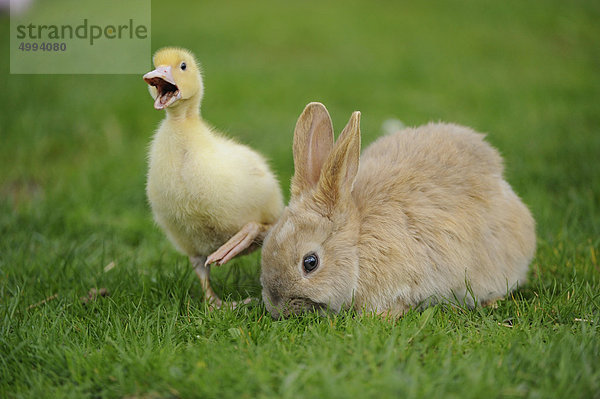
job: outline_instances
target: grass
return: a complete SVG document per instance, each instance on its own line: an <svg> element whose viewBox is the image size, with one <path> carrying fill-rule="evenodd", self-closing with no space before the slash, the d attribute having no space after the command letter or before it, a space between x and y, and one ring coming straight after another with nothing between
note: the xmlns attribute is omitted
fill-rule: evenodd
<svg viewBox="0 0 600 399"><path fill-rule="evenodd" d="M154 111L141 76L8 76L8 58L0 63L4 94L0 122L0 397L109 397L152 398L305 397L600 398L600 170L597 159L600 152L600 26L600 7L596 1L424 2L308 2L188 2L181 4L153 2L152 48L175 44L192 49L205 66L206 92L202 113L211 123L268 155L286 191L292 171L291 136L295 121L307 101L320 100L328 106L338 132L354 109L361 109L364 145L378 137L382 121L393 116L412 126L438 119L460 123L484 132L505 157L508 179L532 210L538 225L538 248L528 284L494 308L467 309L440 305L393 321L347 313L325 317L308 316L281 321L272 321L261 304L209 313L202 302L200 286L186 259L175 252L152 222L144 193L146 144L163 113ZM216 291L232 299L259 294L259 253L236 260L212 273ZM106 287L110 295L81 304L91 287ZM8 18L0 16L0 32L8 38ZM8 39L0 46L8 55Z"/></svg>

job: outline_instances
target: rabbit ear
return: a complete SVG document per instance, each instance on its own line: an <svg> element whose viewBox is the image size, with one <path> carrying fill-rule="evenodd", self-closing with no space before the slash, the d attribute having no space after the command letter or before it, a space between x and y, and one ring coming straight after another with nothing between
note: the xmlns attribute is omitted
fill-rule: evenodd
<svg viewBox="0 0 600 399"><path fill-rule="evenodd" d="M361 138L360 137L360 112L356 111L352 115L348 123L340 135L332 151L324 165L315 199L320 202L330 211L339 203L341 198L345 198L351 193L356 176L358 171L359 165Z"/></svg>
<svg viewBox="0 0 600 399"><path fill-rule="evenodd" d="M307 105L298 120L294 132L293 153L295 169L295 173L292 179L291 188L292 196L297 196L306 191L313 189L318 183L322 167L333 147L334 139L332 123L331 119L327 110L323 104L316 102L312 102Z"/></svg>

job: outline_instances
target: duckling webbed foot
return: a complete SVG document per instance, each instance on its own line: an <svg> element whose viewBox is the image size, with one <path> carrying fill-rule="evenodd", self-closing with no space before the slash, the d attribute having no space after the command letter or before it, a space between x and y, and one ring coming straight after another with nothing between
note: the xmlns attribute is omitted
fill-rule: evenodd
<svg viewBox="0 0 600 399"><path fill-rule="evenodd" d="M222 307L231 307L231 309L236 309L238 306L242 305L246 305L257 299L249 297L244 299L240 301L223 302Z"/></svg>
<svg viewBox="0 0 600 399"><path fill-rule="evenodd" d="M215 263L222 265L241 253L247 253L252 251L258 247L265 237L270 225L262 224L255 222L249 222L236 234L206 259L205 265L209 265Z"/></svg>

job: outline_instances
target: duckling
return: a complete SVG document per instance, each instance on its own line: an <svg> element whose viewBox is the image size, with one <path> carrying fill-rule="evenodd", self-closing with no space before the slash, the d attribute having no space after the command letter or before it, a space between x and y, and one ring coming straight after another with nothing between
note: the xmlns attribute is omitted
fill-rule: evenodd
<svg viewBox="0 0 600 399"><path fill-rule="evenodd" d="M142 76L149 86L155 109L166 111L166 116L155 133L149 149L149 166L146 191L155 221L178 251L188 256L201 282L205 297L211 306L221 307L222 302L210 286L210 266L215 263L221 265L238 255L252 251L260 245L271 225L277 220L283 209L283 199L279 183L262 156L248 147L225 137L205 122L200 115L200 106L204 90L200 67L193 54L187 50L179 48L163 48L155 53L152 61L156 69Z"/></svg>

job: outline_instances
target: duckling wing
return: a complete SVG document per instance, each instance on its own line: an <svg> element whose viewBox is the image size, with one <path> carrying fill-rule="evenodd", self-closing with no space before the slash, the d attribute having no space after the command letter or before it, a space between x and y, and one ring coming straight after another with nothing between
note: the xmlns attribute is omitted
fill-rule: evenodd
<svg viewBox="0 0 600 399"><path fill-rule="evenodd" d="M283 208L283 201L279 184L262 156L249 148L229 140L224 139L215 143L212 150L201 155L202 159L189 163L183 171L187 181L194 181L193 185L187 188L192 191L203 209L224 229L230 231L232 235L239 231L241 227L250 222L271 223L276 220Z"/></svg>

